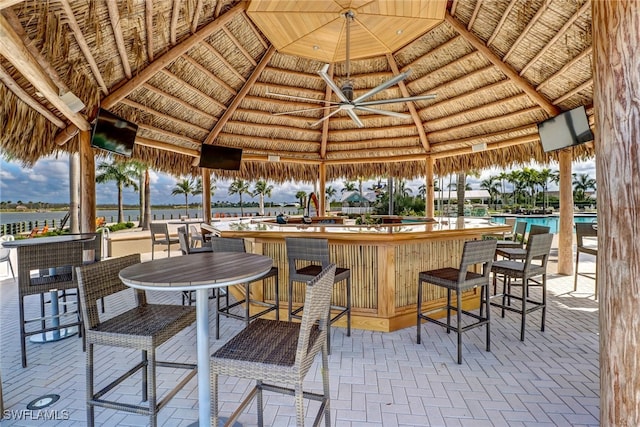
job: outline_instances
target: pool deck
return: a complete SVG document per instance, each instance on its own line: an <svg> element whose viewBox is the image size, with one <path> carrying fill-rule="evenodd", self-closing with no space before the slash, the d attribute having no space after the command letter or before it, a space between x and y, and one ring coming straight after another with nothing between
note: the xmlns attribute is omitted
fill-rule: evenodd
<svg viewBox="0 0 640 427"><path fill-rule="evenodd" d="M557 249L552 249L549 280L546 332L539 332L539 312L529 316L526 341L519 342L519 319L513 313L501 318L495 308L492 313L492 352L484 352L484 329L474 329L463 336L463 364L456 365L456 338L435 325L423 325L422 345L416 344L415 327L388 333L354 330L349 338L341 328L332 328L332 354L329 358L332 426L599 426L598 304L593 295L593 281L580 277L578 292L573 292L573 276L556 275ZM5 408L13 416L2 421L0 426L85 426L85 355L78 337L45 344L27 343L28 368L23 369L20 362L17 287L3 264L0 268L0 356ZM197 420L197 386L195 378L159 413L158 422L160 426L188 426ZM265 425L273 426L295 426L295 412L291 397L266 393ZM160 348L159 358L195 362L195 328L194 324ZM139 353L120 349L98 347L96 363L105 375L139 360ZM234 378L221 378L221 411L223 416L230 414L252 383ZM53 393L60 395L60 400L48 408L59 420L15 419L17 414L24 416L27 403L40 396ZM105 409L96 409L97 425L139 426L147 424L146 417ZM221 341L211 340L212 353L243 327L242 321L222 318ZM138 403L139 381L128 381L113 394L126 401ZM171 369L161 368L159 372L159 390L168 390L178 376ZM314 390L322 389L318 361L307 376L307 387ZM180 294L149 293L151 302L180 303ZM256 411L254 403L238 421L244 426L256 425ZM584 255L581 259L581 271L595 268L594 258ZM210 327L216 326L212 315ZM311 424L311 410L306 423ZM148 252L142 259L151 259Z"/></svg>

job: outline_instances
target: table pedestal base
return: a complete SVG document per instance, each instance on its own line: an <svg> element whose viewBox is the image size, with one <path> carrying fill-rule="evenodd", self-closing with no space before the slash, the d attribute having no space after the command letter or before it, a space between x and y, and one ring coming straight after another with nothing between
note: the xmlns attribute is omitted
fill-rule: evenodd
<svg viewBox="0 0 640 427"><path fill-rule="evenodd" d="M58 341L69 337L78 334L78 328L76 327L69 328L61 329L57 331L51 331L31 336L29 339L30 342L35 343L44 343Z"/></svg>

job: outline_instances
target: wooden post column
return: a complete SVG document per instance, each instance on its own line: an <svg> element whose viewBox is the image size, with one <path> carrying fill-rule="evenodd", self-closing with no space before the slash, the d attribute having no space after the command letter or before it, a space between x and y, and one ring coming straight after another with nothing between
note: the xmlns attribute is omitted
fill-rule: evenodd
<svg viewBox="0 0 640 427"><path fill-rule="evenodd" d="M70 192L69 219L69 231L72 233L80 233L80 210L79 212L80 204L80 187L81 175L79 153L69 153L69 175L70 183L69 188Z"/></svg>
<svg viewBox="0 0 640 427"><path fill-rule="evenodd" d="M559 182L560 204L560 211L558 233L558 265L557 270L559 274L569 275L573 275L573 220L574 210L572 180L572 153L570 149L564 149L559 152Z"/></svg>
<svg viewBox="0 0 640 427"><path fill-rule="evenodd" d="M426 161L426 179L425 186L426 184L425 211L425 216L430 218L434 218L434 205L435 201L434 182L434 160L432 157L428 157Z"/></svg>
<svg viewBox="0 0 640 427"><path fill-rule="evenodd" d="M95 180L95 163L93 151L91 147L91 131L79 131L79 147L80 169L81 178L80 181L80 232L95 232L96 228L96 203Z"/></svg>
<svg viewBox="0 0 640 427"><path fill-rule="evenodd" d="M640 6L636 0L592 1L592 13L595 125L596 173L598 180L597 202L598 210L598 266L600 354L600 426L639 426L640 422L640 248L638 244L640 229L640 186L636 185L640 178L640 81L638 69L640 62Z"/></svg>
<svg viewBox="0 0 640 427"><path fill-rule="evenodd" d="M203 216L203 221L208 224L210 224L212 219L211 210L211 182L210 178L211 174L210 170L205 168L201 168L202 184L202 194Z"/></svg>
<svg viewBox="0 0 640 427"><path fill-rule="evenodd" d="M319 168L319 188L317 196L319 205L319 209L318 216L326 216L327 212L326 205L326 166L324 163L320 163Z"/></svg>

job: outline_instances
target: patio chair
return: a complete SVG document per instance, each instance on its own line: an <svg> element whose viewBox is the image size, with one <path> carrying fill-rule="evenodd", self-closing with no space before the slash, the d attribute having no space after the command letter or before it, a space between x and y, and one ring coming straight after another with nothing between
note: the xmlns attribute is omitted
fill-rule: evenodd
<svg viewBox="0 0 640 427"><path fill-rule="evenodd" d="M199 231L195 225L191 225L189 226L190 234L190 246L192 247L196 247L196 243L199 242L201 247L204 246L204 237L201 231Z"/></svg>
<svg viewBox="0 0 640 427"><path fill-rule="evenodd" d="M421 343L422 320L440 325L446 329L447 333L453 331L457 333L457 363L462 364L462 333L474 328L486 326L486 351L490 351L490 321L489 296L490 274L496 248L496 240L465 241L459 268L449 267L420 272L418 278L417 327L417 344ZM430 284L441 287L446 288L447 292L446 315L446 323L429 316L431 309L423 313L422 309L423 297L423 289L425 284ZM480 299L480 314L475 313L462 309L462 292L479 287ZM472 323L463 324L462 318L463 314L476 320ZM456 325L451 325L451 310L456 312ZM452 291L456 292L456 304L452 306ZM468 270L475 266L481 266L475 271ZM482 314L486 311L486 316Z"/></svg>
<svg viewBox="0 0 640 427"><path fill-rule="evenodd" d="M175 305L147 304L145 291L133 290L122 283L118 275L123 268L140 263L140 254L134 254L123 257L108 259L101 262L76 268L87 346L86 361L87 423L90 427L95 425L95 406L147 415L151 426L157 426L157 415L160 410L196 373L196 364L161 362L156 360L156 348L195 322L195 308ZM94 390L95 363L94 358L95 346L100 345L136 349L142 352L142 360L98 391ZM110 401L103 398L107 393L128 378L135 375L138 371L142 371L142 400L148 405L139 405L122 401ZM158 400L156 390L156 370L157 366L188 369L188 373L163 399ZM110 297L124 291L135 293L135 298L124 298L125 302L129 300L131 308L125 311L118 307L120 313L110 317L98 314L97 300Z"/></svg>
<svg viewBox="0 0 640 427"><path fill-rule="evenodd" d="M154 259L154 249L156 245L167 245L168 258L170 256L170 245L179 243L178 238L171 238L169 234L168 228L168 224L164 223L154 222L150 222L150 228L152 243L152 259Z"/></svg>
<svg viewBox="0 0 640 427"><path fill-rule="evenodd" d="M592 223L576 223L576 242L577 240L574 285L574 293L577 289L578 276L586 277L595 280L595 299L598 300L597 264L597 262L595 264L595 273L580 273L578 268L580 256L581 253L595 256L597 261L598 250L597 245L597 227Z"/></svg>
<svg viewBox="0 0 640 427"><path fill-rule="evenodd" d="M318 426L323 416L327 427L331 426L330 413L330 400L327 341L330 302L334 281L335 265L331 264L322 269L318 276L308 282L305 295L305 309L300 323L261 319L254 321L213 354L211 360L212 416L210 422L211 426L218 426L219 419L218 376L222 375L256 380L255 386L227 421L226 425L233 425L234 421L248 405L257 395L257 423L260 427L264 424L262 391L266 390L295 396L296 416L296 425L300 427L304 426L304 398L321 401L314 424ZM318 352L322 354L321 372L323 385L323 394L304 391L303 382Z"/></svg>
<svg viewBox="0 0 640 427"><path fill-rule="evenodd" d="M8 262L8 268L11 272L13 278L15 281L15 275L11 260L11 253L10 249L2 247L2 242L12 240L15 238L10 235L6 236L2 236L0 239L0 262Z"/></svg>
<svg viewBox="0 0 640 427"><path fill-rule="evenodd" d="M248 327L249 322L275 310L276 320L279 320L279 272L277 267L273 266L264 276L251 282L244 283L244 298L231 303L229 299L229 289L215 288L216 296L217 311L216 318L216 339L219 339L219 333L220 315L245 321L245 323ZM214 252L246 252L244 239L240 238L233 238L213 237L210 243ZM264 301L265 280L274 277L275 303L268 303ZM251 299L251 284L262 280L262 292L263 300ZM244 313L240 315L231 312L232 308L244 304ZM250 311L251 305L263 307L262 310L251 315ZM223 295L225 300L224 306L220 306Z"/></svg>
<svg viewBox="0 0 640 427"><path fill-rule="evenodd" d="M527 223L523 221L517 221L513 233L513 238L510 240L498 240L497 245L497 249L506 248L522 248L524 245L524 238L526 231L527 227Z"/></svg>
<svg viewBox="0 0 640 427"><path fill-rule="evenodd" d="M190 246L188 242L188 236L186 226L182 226L177 228L178 239L182 255L187 255L195 253L212 252L211 244L206 244L199 248L195 248ZM188 305L191 306L195 301L193 294L194 291L182 291L182 305L188 302ZM212 293L209 299L213 299L215 296L214 290L212 288L211 293Z"/></svg>
<svg viewBox="0 0 640 427"><path fill-rule="evenodd" d="M293 318L300 319L299 313L304 310L304 304L297 308L293 309L293 292L294 282L302 282L308 284L320 271L331 263L330 258L328 240L315 238L285 237L285 242L289 272L288 297L288 321ZM333 317L329 316L329 324L327 328L328 350L331 354L330 338L331 334L331 325L344 316L347 316L347 336L351 336L351 282L350 269L336 266L334 285L345 281L345 296L343 306L332 303L331 310L338 311Z"/></svg>
<svg viewBox="0 0 640 427"><path fill-rule="evenodd" d="M546 275L547 263L554 234L547 233L530 236L528 241L524 260L498 260L493 263L492 270L494 274L501 274L505 276L502 293L498 295L494 295L492 299L500 298L501 302L491 302L491 305L501 308L501 316L505 317L505 310L521 314L521 329L520 340L524 341L527 315L537 310L541 310L541 332L545 327L546 303ZM530 298L529 288L534 286L541 288L541 299L534 299ZM523 287L520 295L513 294L513 287ZM512 298L522 302L520 307L511 305ZM520 283L514 283L511 279L520 279ZM537 277L541 277L540 281L532 280Z"/></svg>

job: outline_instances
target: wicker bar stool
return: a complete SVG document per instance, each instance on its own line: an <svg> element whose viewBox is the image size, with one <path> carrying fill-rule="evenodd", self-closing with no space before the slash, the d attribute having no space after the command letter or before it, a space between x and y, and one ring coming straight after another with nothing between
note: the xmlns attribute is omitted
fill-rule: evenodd
<svg viewBox="0 0 640 427"><path fill-rule="evenodd" d="M308 283L305 294L305 309L300 323L259 319L253 322L213 354L210 364L211 369L212 411L210 425L219 426L218 376L222 375L256 380L256 385L229 418L225 425L234 425L234 421L249 404L253 398L257 395L257 425L263 426L263 390L271 391L295 396L296 416L296 426L304 427L304 398L321 401L313 426L319 425L323 415L326 427L331 426L330 413L330 399L327 340L330 302L334 281L335 265L330 264ZM321 371L323 386L323 394L304 391L303 386L304 379L318 353L322 353L322 364Z"/></svg>
<svg viewBox="0 0 640 427"><path fill-rule="evenodd" d="M576 238L577 244L574 283L574 293L577 289L578 276L586 277L595 280L595 299L598 299L597 265L596 261L596 269L594 273L580 273L578 269L580 256L581 253L595 256L597 258L598 251L597 242L592 238L597 238L597 225L595 228L593 223L576 223ZM585 238L590 238L592 239L585 240Z"/></svg>
<svg viewBox="0 0 640 427"><path fill-rule="evenodd" d="M496 240L465 241L462 257L459 268L450 267L420 272L418 279L417 324L417 344L421 343L422 320L440 325L446 329L447 333L453 331L457 333L457 363L462 364L462 333L477 327L486 326L486 351L490 351L490 321L489 296L490 274L496 248ZM447 303L445 308L447 312L447 318L446 323L426 315L432 311L422 313L423 288L426 283L447 288ZM461 297L462 292L472 289L480 287L480 315L463 309ZM474 318L475 322L463 326L462 314ZM451 325L451 310L456 311L456 325ZM468 270L474 266L481 266L481 273ZM452 291L456 291L456 304L452 305ZM486 315L482 314L486 311Z"/></svg>
<svg viewBox="0 0 640 427"><path fill-rule="evenodd" d="M523 221L517 221L513 233L513 238L510 240L503 239L497 241L497 249L506 248L523 248L524 244L524 239L527 227L527 223Z"/></svg>
<svg viewBox="0 0 640 427"><path fill-rule="evenodd" d="M320 271L331 263L330 259L328 239L287 237L285 241L289 271L288 298L288 318L290 322L292 318L301 319L299 313L304 310L304 304L293 310L293 283L297 281L308 284ZM345 280L346 292L346 300L344 306L332 304L330 309L337 312L332 318L331 313L327 334L329 354L331 353L330 341L331 331L331 325L345 315L347 319L347 336L351 336L351 282L350 269L346 268L336 267L334 285Z"/></svg>
<svg viewBox="0 0 640 427"><path fill-rule="evenodd" d="M502 293L498 295L494 295L492 299L501 298L501 303L491 301L491 305L501 307L501 316L505 317L505 310L521 314L521 333L520 340L524 341L525 334L526 318L529 313L538 310L542 310L541 321L541 332L545 327L546 303L546 271L549 254L553 238L553 234L537 234L529 237L524 260L500 260L493 263L492 270L493 274L501 274L505 276ZM541 287L541 299L534 299L530 297L529 288L534 286ZM521 307L511 306L511 298L521 302ZM521 295L517 295L512 292L514 287L522 287ZM520 283L513 283L511 279L520 279ZM538 276L542 277L540 281L532 280Z"/></svg>
<svg viewBox="0 0 640 427"><path fill-rule="evenodd" d="M88 426L95 426L95 406L125 411L149 416L150 426L157 426L157 415L160 410L196 373L196 364L190 364L156 361L156 348L190 325L195 322L195 308L176 305L147 304L144 291L133 290L122 283L119 278L119 273L123 268L140 263L140 254L135 254L119 258L108 259L101 262L76 268L87 343L86 367L87 419ZM142 351L142 360L117 378L98 391L94 391L94 347L97 345L132 348ZM108 392L138 371L142 371L142 401L147 401L149 405L139 405L118 401L109 401L103 398ZM158 401L156 391L156 366L188 369L189 373L162 399ZM135 292L135 298L128 298L132 303L130 309L114 316L99 316L96 300L109 297L123 291Z"/></svg>
<svg viewBox="0 0 640 427"><path fill-rule="evenodd" d="M526 256L526 251L525 247L516 248L514 247L498 247L496 250L496 255L504 258L513 260L520 259L524 259ZM530 227L527 240L533 235L542 234L546 234L550 232L550 227L546 226L536 225L535 224ZM495 289L495 283L494 285L494 291Z"/></svg>
<svg viewBox="0 0 640 427"><path fill-rule="evenodd" d="M247 327L251 321L272 311L275 311L276 320L279 320L279 279L278 268L274 266L265 275L258 279L251 282L244 283L244 298L231 303L229 299L229 289L215 288L217 309L216 314L216 339L219 339L219 335L220 315L245 321ZM272 304L261 300L251 299L250 290L251 284L262 280L264 296L264 281L269 278L274 278L275 290L275 302ZM246 252L244 239L240 238L233 238L213 237L209 243L214 252ZM242 304L245 306L243 315L239 315L232 312L231 309ZM250 310L251 305L263 307L262 310L251 315ZM225 306L221 305L221 299L225 299Z"/></svg>

